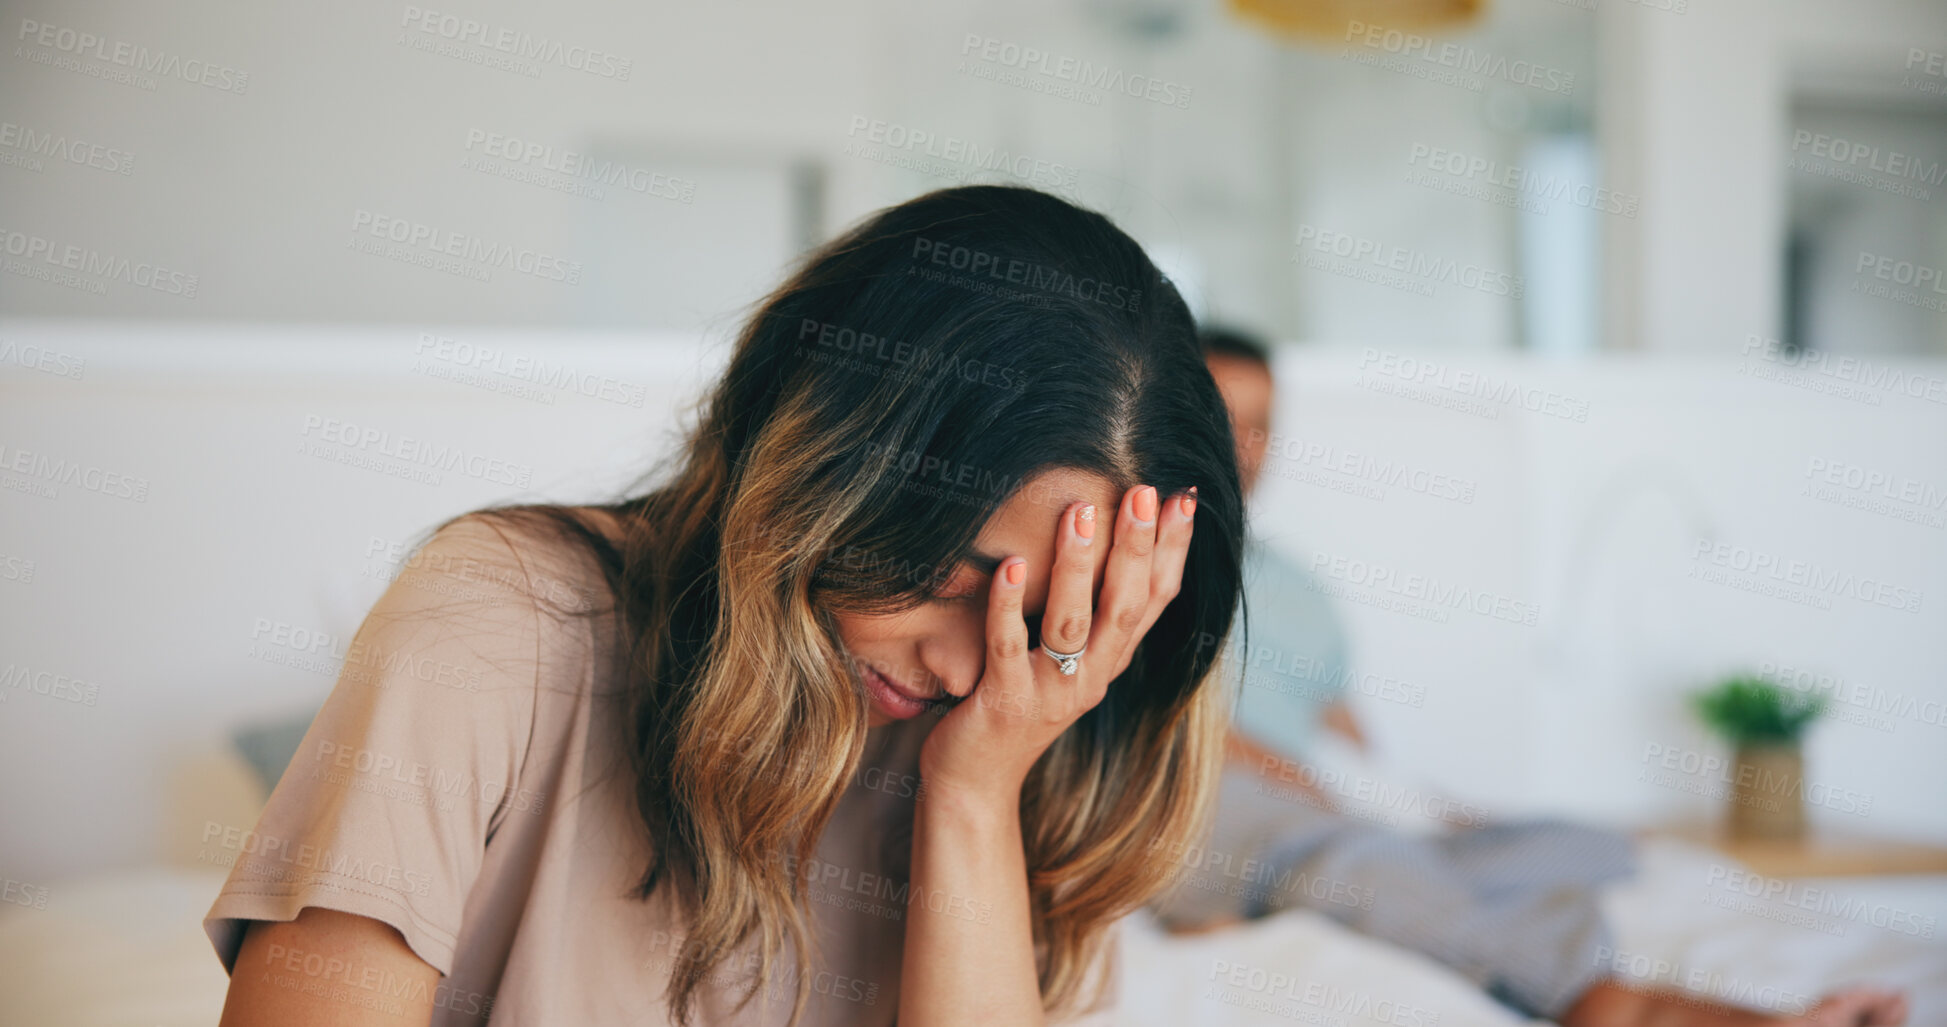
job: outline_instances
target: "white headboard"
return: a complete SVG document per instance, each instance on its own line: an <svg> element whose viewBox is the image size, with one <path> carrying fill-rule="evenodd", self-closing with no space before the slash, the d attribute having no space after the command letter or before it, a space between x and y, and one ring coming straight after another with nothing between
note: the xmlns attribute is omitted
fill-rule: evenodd
<svg viewBox="0 0 1947 1027"><path fill-rule="evenodd" d="M1810 774L1873 796L1870 819L1815 807L1814 817L1872 832L1947 835L1934 783L1947 779L1947 530L1803 496L1808 461L1852 462L1947 489L1947 406L1882 389L1871 403L1747 374L1781 369L1772 362L1616 358L1562 366L1515 358L1434 358L1434 365L1356 345L1291 349L1280 363L1279 445L1255 504L1256 529L1338 588L1358 665L1420 687L1420 707L1363 695L1354 699L1382 749L1499 814L1549 809L1620 822L1709 815L1712 801L1637 780L1650 743L1713 748L1681 708L1680 694L1723 669L1766 662L1831 674L1904 703L1887 730L1834 720L1813 736ZM35 881L157 859L167 770L247 721L315 706L331 685L330 640L346 638L383 587L386 556L447 515L519 495L579 501L612 494L670 449L681 410L715 374L727 352L721 340L376 327L160 327L144 323L0 322L0 467L18 467L0 497L0 668L27 669L27 686L0 688L0 801L13 828L0 841L0 869ZM1922 590L1917 615L1842 597L1823 610L1692 578L1699 536ZM1484 613L1450 608L1444 621L1397 609L1357 581L1377 567L1486 595Z"/></svg>

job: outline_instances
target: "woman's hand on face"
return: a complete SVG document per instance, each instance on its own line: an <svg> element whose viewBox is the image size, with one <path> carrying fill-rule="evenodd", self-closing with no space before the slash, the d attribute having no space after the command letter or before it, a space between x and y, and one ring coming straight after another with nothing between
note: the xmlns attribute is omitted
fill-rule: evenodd
<svg viewBox="0 0 1947 1027"><path fill-rule="evenodd" d="M1015 808L1023 781L1039 756L1072 723L1102 700L1111 681L1128 667L1136 645L1178 592L1193 528L1194 489L1162 502L1155 488L1140 485L1124 494L1115 517L1099 603L1092 595L1094 578L1093 546L1102 544L1091 504L1073 503L1058 520L1054 560L1042 619L1041 643L1063 654L1085 649L1073 676L1062 674L1058 661L1031 643L1023 615L1027 566L1019 555L1001 561L989 587L984 674L974 690L933 729L922 748L921 773L928 795L949 794Z"/></svg>

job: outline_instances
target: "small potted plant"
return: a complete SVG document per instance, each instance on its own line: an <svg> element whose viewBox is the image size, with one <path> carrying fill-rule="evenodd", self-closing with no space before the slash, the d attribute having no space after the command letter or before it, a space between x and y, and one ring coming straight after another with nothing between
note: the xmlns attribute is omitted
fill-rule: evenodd
<svg viewBox="0 0 1947 1027"><path fill-rule="evenodd" d="M1804 767L1800 739L1805 729L1824 710L1824 697L1787 689L1754 675L1736 675L1692 697L1693 707L1705 724L1731 744L1735 752L1728 834L1735 839L1796 840L1804 835L1803 777Z"/></svg>

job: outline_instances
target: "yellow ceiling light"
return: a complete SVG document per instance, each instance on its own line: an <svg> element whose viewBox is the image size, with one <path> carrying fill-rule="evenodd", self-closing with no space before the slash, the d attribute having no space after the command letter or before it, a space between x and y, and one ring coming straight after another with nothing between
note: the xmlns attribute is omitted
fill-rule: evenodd
<svg viewBox="0 0 1947 1027"><path fill-rule="evenodd" d="M1457 28L1478 18L1485 10L1488 0L1229 0L1229 7L1247 21L1287 36L1311 40L1344 40L1355 24L1404 31L1422 31Z"/></svg>

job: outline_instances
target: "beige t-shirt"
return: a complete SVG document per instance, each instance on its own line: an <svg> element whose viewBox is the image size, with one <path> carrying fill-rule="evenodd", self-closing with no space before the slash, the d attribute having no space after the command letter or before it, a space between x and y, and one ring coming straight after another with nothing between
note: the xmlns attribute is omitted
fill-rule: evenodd
<svg viewBox="0 0 1947 1027"><path fill-rule="evenodd" d="M592 557L560 542L468 517L442 529L406 563L353 637L335 686L253 829L213 826L206 841L235 862L203 924L229 973L258 973L322 1000L396 1009L405 986L398 978L316 953L279 951L263 966L235 965L245 920L293 920L306 905L365 915L394 926L417 955L441 972L432 1024L666 1024L666 977L683 935L666 888L644 903L626 896L647 864L648 846L618 760L619 675L610 598ZM812 979L806 1025L891 1025L897 1009L918 752L927 717L871 729L865 758L812 858L791 861L807 883L811 925L823 959L803 972L788 958L740 1014L730 1009L756 974L755 942L722 963L698 1008L697 1024L784 1023L800 971ZM593 603L593 618L563 615Z"/></svg>

